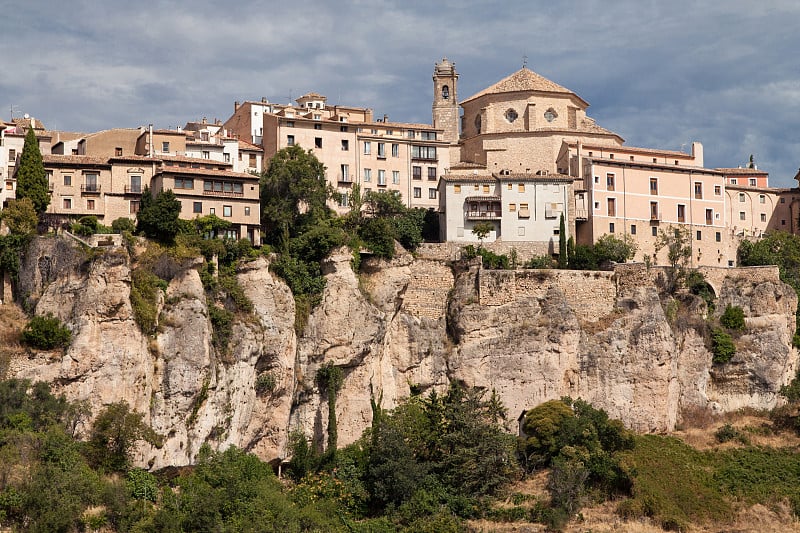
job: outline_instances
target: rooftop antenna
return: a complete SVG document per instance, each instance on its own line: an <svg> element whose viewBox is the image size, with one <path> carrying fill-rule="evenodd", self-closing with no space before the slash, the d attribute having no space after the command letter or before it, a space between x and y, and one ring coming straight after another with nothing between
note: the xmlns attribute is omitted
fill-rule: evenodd
<svg viewBox="0 0 800 533"><path fill-rule="evenodd" d="M685 152L685 148L687 145L687 143L681 143L680 147L680 151L683 152Z"/></svg>
<svg viewBox="0 0 800 533"><path fill-rule="evenodd" d="M14 121L13 120L13 114L16 107L18 110L18 106L16 106L12 104L11 106L10 104L10 120Z"/></svg>
<svg viewBox="0 0 800 533"><path fill-rule="evenodd" d="M522 57L523 61L522 66L522 68L527 68L527 63L528 57L525 53Z"/></svg>

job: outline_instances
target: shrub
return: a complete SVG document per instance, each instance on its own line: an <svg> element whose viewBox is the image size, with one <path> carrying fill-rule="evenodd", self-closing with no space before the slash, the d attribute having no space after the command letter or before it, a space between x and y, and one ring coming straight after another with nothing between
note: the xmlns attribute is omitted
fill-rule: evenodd
<svg viewBox="0 0 800 533"><path fill-rule="evenodd" d="M720 329L714 329L712 332L712 342L713 362L722 364L730 361L736 352L736 347L731 336L726 332Z"/></svg>
<svg viewBox="0 0 800 533"><path fill-rule="evenodd" d="M115 233L119 233L128 232L133 233L135 230L135 225L134 221L129 218L125 217L121 217L112 221L111 227Z"/></svg>
<svg viewBox="0 0 800 533"><path fill-rule="evenodd" d="M71 341L71 331L63 325L59 319L50 314L43 316L34 316L25 327L22 333L22 341L33 347L46 350L50 350L58 347L63 348L67 347Z"/></svg>
<svg viewBox="0 0 800 533"><path fill-rule="evenodd" d="M152 334L155 330L157 319L157 303L159 290L166 290L167 286L167 282L151 272L142 268L136 268L132 274L132 282L130 295L134 319L141 329L144 334Z"/></svg>
<svg viewBox="0 0 800 533"><path fill-rule="evenodd" d="M227 351L228 344L232 333L233 317L233 313L223 308L218 307L211 302L209 302L208 310L209 314L209 318L212 325L212 343L219 353L223 353Z"/></svg>
<svg viewBox="0 0 800 533"><path fill-rule="evenodd" d="M524 264L524 268L533 269L550 269L553 265L553 261L551 256L547 255L541 255L539 256L535 256L530 259Z"/></svg>
<svg viewBox="0 0 800 533"><path fill-rule="evenodd" d="M741 307L737 306L732 306L729 304L720 318L721 325L731 330L739 331L744 329L745 327L744 313Z"/></svg>
<svg viewBox="0 0 800 533"><path fill-rule="evenodd" d="M366 247L378 257L389 259L393 258L395 249L394 228L392 224L389 220L382 218L373 218L365 221L361 226L359 230L359 236L364 242Z"/></svg>
<svg viewBox="0 0 800 533"><path fill-rule="evenodd" d="M277 385L275 376L270 372L263 372L257 376L254 387L257 394L259 395L270 394L275 391Z"/></svg>
<svg viewBox="0 0 800 533"><path fill-rule="evenodd" d="M713 289L709 283L705 279L704 275L699 270L692 270L688 275L686 281L687 287L692 294L699 296L706 302L709 312L713 312L715 306L714 301L716 297Z"/></svg>
<svg viewBox="0 0 800 533"><path fill-rule="evenodd" d="M733 427L730 423L726 423L715 432L715 437L718 443L723 443L738 439L741 442L746 444L748 439L741 431Z"/></svg>

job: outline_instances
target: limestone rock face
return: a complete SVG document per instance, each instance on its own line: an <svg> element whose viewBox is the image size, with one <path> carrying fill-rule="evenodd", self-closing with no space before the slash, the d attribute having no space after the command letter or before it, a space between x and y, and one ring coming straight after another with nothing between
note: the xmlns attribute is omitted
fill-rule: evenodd
<svg viewBox="0 0 800 533"><path fill-rule="evenodd" d="M131 261L124 247L87 252L63 239L41 239L27 252L17 292L38 314L53 313L71 329L74 341L65 352L34 352L10 363L11 376L50 381L71 399L89 399L95 414L109 403L126 400L164 439L160 449L143 444L137 451L136 463L151 468L192 463L204 442L219 450L234 444L266 459L285 458L288 434L297 428L325 448L329 402L314 379L321 365L331 363L344 369L344 382L335 402L340 446L355 441L371 423L373 400L389 410L413 393L445 389L452 380L496 390L514 420L523 410L560 396L581 397L640 431L670 431L689 407L727 411L743 407L770 408L780 401L777 391L795 375L798 354L791 344L797 295L777 278L777 270L721 269L711 273L718 297L711 317L702 299L687 294L670 297L658 294L653 273L635 264L611 272L532 271L488 271L476 263L449 263L432 255L416 258L400 250L391 262L365 256L358 275L351 268L352 253L337 249L324 264L327 286L300 336L295 333L295 302L286 284L272 275L264 257L241 266L236 276L255 311L235 316L228 345L215 344L209 302L197 269L202 261L184 265L173 274L159 302L158 331L151 337L142 334L134 319L130 301ZM728 304L743 308L747 329L734 335L738 352L729 364L713 364L708 331Z"/></svg>

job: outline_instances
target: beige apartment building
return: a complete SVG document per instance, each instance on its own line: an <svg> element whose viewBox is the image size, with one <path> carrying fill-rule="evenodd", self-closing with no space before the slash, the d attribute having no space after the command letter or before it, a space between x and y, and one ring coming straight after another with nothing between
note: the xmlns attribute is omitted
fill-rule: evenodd
<svg viewBox="0 0 800 533"><path fill-rule="evenodd" d="M27 116L23 118L12 119L10 123L0 122L0 182L2 186L0 190L0 210L10 200L16 198L16 182L15 173L24 145L25 138L29 129L33 127L42 154L49 154L51 150L51 144L52 136L44 127L41 121Z"/></svg>
<svg viewBox="0 0 800 533"><path fill-rule="evenodd" d="M296 99L297 106L273 104L266 101L235 103L234 114L225 123L225 127L242 139L262 144L264 152L264 166L268 165L269 158L282 148L298 146L311 151L325 165L327 180L339 194L340 200L334 207L341 213L347 211L354 184L359 184L362 192L383 190L400 192L407 206L433 209L438 207L438 179L449 166L449 145L443 138L443 131L430 125L390 122L387 117L374 121L372 109L327 104L327 97L315 93L310 93Z"/></svg>

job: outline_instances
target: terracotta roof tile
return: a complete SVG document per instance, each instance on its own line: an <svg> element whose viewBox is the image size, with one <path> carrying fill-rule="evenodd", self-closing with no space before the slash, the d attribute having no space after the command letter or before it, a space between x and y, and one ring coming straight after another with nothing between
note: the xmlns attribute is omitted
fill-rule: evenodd
<svg viewBox="0 0 800 533"><path fill-rule="evenodd" d="M737 168L715 168L718 170L726 174L747 175L768 175L767 171L749 168L743 168L739 167Z"/></svg>
<svg viewBox="0 0 800 533"><path fill-rule="evenodd" d="M241 150L258 151L263 152L263 148L254 144L248 142L240 139L238 141L240 151Z"/></svg>
<svg viewBox="0 0 800 533"><path fill-rule="evenodd" d="M235 172L228 170L216 170L199 168L179 167L162 167L158 173L165 174L176 174L193 175L208 176L225 177L241 179L246 179L258 181L261 178L257 175L246 173Z"/></svg>
<svg viewBox="0 0 800 533"><path fill-rule="evenodd" d="M82 155L68 155L44 154L42 157L44 165L53 164L61 164L95 166L111 166L107 158L97 157Z"/></svg>
<svg viewBox="0 0 800 533"><path fill-rule="evenodd" d="M232 164L230 163L208 159L188 157L186 156L161 155L157 158L163 161L185 162L190 163L198 163L208 165L223 166L228 167L232 167Z"/></svg>
<svg viewBox="0 0 800 533"><path fill-rule="evenodd" d="M466 99L461 102L462 104L486 95L511 92L530 91L545 92L567 94L577 96L574 92L536 73L525 67L519 70L489 87Z"/></svg>

